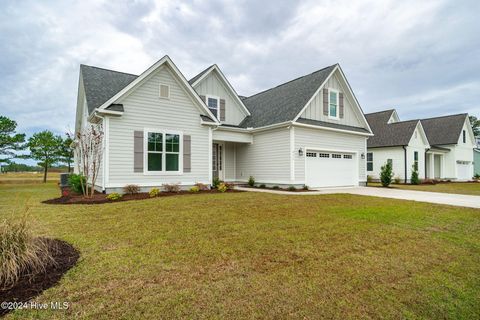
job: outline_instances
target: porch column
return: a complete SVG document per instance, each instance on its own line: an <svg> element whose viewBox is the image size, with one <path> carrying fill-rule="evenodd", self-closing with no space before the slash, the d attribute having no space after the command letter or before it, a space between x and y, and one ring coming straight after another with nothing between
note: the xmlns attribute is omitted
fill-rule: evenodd
<svg viewBox="0 0 480 320"><path fill-rule="evenodd" d="M429 178L434 179L435 177L435 156L432 152L430 155L430 159L429 174L428 172Z"/></svg>

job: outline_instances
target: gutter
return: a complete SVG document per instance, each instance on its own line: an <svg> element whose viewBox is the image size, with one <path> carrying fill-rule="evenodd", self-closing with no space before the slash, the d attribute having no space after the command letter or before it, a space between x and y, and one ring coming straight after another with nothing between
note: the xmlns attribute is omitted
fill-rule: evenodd
<svg viewBox="0 0 480 320"><path fill-rule="evenodd" d="M402 146L402 147L404 150L404 172L405 178L404 180L406 185L407 183L407 149L405 145Z"/></svg>

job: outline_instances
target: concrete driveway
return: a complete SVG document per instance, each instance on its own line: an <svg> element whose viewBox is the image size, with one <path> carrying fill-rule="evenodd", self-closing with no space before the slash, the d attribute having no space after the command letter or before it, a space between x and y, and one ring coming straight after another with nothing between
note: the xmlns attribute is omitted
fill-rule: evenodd
<svg viewBox="0 0 480 320"><path fill-rule="evenodd" d="M261 192L289 195L309 195L332 194L337 194L342 193L389 198L415 201L432 203L473 208L480 208L480 196L465 195L444 193L429 192L421 191L405 190L384 188L368 187L335 188L321 189L305 192L292 192L275 190L259 189L237 187L238 189L246 191Z"/></svg>

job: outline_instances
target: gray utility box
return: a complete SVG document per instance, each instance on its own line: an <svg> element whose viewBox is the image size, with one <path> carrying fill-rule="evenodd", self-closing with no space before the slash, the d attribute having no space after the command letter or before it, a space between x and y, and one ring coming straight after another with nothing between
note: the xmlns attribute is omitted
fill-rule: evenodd
<svg viewBox="0 0 480 320"><path fill-rule="evenodd" d="M68 179L68 178L70 174L68 173L61 173L60 176L60 185L58 186L62 187L66 187L69 186Z"/></svg>

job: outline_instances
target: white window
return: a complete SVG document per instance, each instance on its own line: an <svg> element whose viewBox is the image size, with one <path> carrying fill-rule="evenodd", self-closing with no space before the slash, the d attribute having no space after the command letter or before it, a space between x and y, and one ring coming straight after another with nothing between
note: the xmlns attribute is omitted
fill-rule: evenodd
<svg viewBox="0 0 480 320"><path fill-rule="evenodd" d="M367 153L367 171L373 171L373 153Z"/></svg>
<svg viewBox="0 0 480 320"><path fill-rule="evenodd" d="M215 117L219 118L218 117L219 111L218 113L219 105L219 99L220 98L216 97L207 96L207 105L209 109Z"/></svg>
<svg viewBox="0 0 480 320"><path fill-rule="evenodd" d="M328 114L330 118L339 118L338 112L339 106L339 95L338 91L330 89L328 91Z"/></svg>
<svg viewBox="0 0 480 320"><path fill-rule="evenodd" d="M145 164L146 172L151 173L181 173L181 148L182 150L181 141L182 135L179 133L167 131L155 130L146 130L145 134L146 138L145 149Z"/></svg>
<svg viewBox="0 0 480 320"><path fill-rule="evenodd" d="M159 94L160 98L170 99L170 86L164 84L160 84L159 90Z"/></svg>

